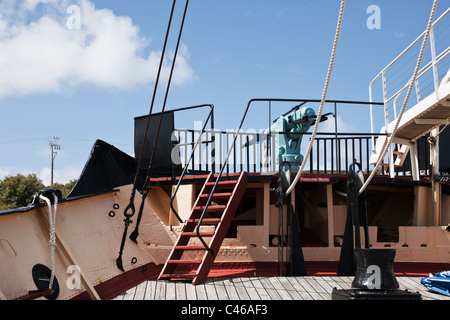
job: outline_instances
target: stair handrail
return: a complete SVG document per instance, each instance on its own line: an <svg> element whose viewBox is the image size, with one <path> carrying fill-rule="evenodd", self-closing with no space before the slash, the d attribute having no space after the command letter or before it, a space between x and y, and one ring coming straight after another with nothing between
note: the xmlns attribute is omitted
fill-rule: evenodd
<svg viewBox="0 0 450 320"><path fill-rule="evenodd" d="M214 251L207 245L203 238L200 234L200 228L203 221L204 217L211 202L215 191L224 171L226 165L227 165L231 152L233 149L237 139L237 137L242 128L244 122L249 109L250 105L253 101L256 101L260 99L251 99L248 103L245 111L238 128L234 135L233 140L231 144L224 162L222 165L210 194L206 203L204 207L203 211L196 228L196 234L200 241L206 249L210 254L214 255Z"/></svg>
<svg viewBox="0 0 450 320"><path fill-rule="evenodd" d="M251 99L248 103L243 116L238 127L238 128L234 134L233 141L230 145L226 158L222 165L210 194L206 203L204 207L203 211L196 228L196 234L200 241L209 253L214 255L214 251L207 245L203 238L200 234L200 228L202 224L204 217L211 202L219 181L220 181L225 168L228 162L231 152L233 149L240 131L241 131L244 122L250 106L252 102L259 101L267 101L267 99L261 99L255 98L257 99Z"/></svg>
<svg viewBox="0 0 450 320"><path fill-rule="evenodd" d="M205 104L201 105L183 108L175 110L173 111L178 111L204 107L210 107L210 110L201 131L198 138L196 142L192 148L191 154L189 158L186 162L183 169L181 176L178 178L178 182L174 192L173 193L170 202L170 207L175 216L181 224L185 222L179 215L177 211L173 206L173 202L175 198L179 188L188 170L188 168L194 155L196 149L201 142L202 136L205 131L207 123L211 120L211 130L214 130L214 104ZM213 134L212 140L213 142L215 138Z"/></svg>
<svg viewBox="0 0 450 320"><path fill-rule="evenodd" d="M369 84L369 100L372 101L373 92L372 94L373 86L377 80L381 77L385 80L386 75L386 71L403 56L427 34L427 30L425 30L407 47L395 58L377 74ZM445 48L436 58L436 61L431 61L419 71L417 78L418 79L426 72L435 65L448 55L449 48ZM394 98L399 95L407 89L412 78L412 76L408 81L406 85L390 97L387 96L387 90L386 85L382 82L385 104L387 110L387 104ZM431 31L446 15L450 13L450 8L448 8L443 14L432 22ZM372 107L370 111L372 133L374 133L374 117ZM372 141L372 145L374 151L375 149L375 140L373 136ZM435 49L433 54L436 54ZM436 80L435 83L436 86Z"/></svg>
<svg viewBox="0 0 450 320"><path fill-rule="evenodd" d="M394 99L394 102L397 102L396 101L409 86L411 82L414 79L410 78L410 80L400 89L394 94L386 100L386 103L388 103ZM418 74L417 77L416 81L420 78L430 70L432 69L433 65L433 64L430 60L430 62L420 69ZM450 47L448 47L437 57L436 62L437 63L439 62L449 55L450 55ZM396 109L394 106L394 115L396 119ZM438 87L437 90L439 89Z"/></svg>

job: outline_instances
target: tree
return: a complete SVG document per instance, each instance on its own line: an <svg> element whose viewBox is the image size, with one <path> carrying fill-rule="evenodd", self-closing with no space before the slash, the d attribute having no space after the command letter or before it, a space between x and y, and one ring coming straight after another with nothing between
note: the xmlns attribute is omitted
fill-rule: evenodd
<svg viewBox="0 0 450 320"><path fill-rule="evenodd" d="M33 194L46 187L36 174L30 174L26 176L19 174L15 176L7 176L4 180L0 180L0 210L7 210L26 206L31 203ZM61 192L64 199L75 185L78 180L72 180L66 184L55 183L47 188L58 190L62 191Z"/></svg>
<svg viewBox="0 0 450 320"><path fill-rule="evenodd" d="M54 184L48 187L56 190L60 190L62 194L63 198L65 198L76 184L78 180L71 180L69 183L65 184L58 183L54 183Z"/></svg>
<svg viewBox="0 0 450 320"><path fill-rule="evenodd" d="M36 174L30 174L26 176L19 174L15 176L7 176L4 180L0 180L0 210L6 210L26 206L31 203L32 195L37 192L44 187L44 186L41 180L37 178Z"/></svg>

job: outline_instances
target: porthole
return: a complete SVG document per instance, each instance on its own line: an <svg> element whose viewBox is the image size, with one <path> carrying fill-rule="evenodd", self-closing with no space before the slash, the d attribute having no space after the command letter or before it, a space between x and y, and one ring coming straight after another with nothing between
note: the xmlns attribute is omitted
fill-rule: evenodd
<svg viewBox="0 0 450 320"><path fill-rule="evenodd" d="M38 290L45 290L49 288L49 284L51 276L51 270L47 266L40 264L35 264L32 269L32 274L33 280ZM57 280L55 276L53 283L52 293L44 297L50 300L55 300L59 295L59 285Z"/></svg>

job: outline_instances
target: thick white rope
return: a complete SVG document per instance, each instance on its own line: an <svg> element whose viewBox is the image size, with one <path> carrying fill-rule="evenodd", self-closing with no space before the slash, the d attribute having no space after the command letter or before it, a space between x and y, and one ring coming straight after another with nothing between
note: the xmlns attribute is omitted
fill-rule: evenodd
<svg viewBox="0 0 450 320"><path fill-rule="evenodd" d="M318 128L322 114L328 90L335 59L337 47L339 40L343 18L346 0L342 0L341 3L338 22L333 45L331 57L328 70L324 88L320 105L317 116L316 121L312 135L305 155L300 168L293 182L289 188L286 192L286 196L290 194L294 188L303 172L307 160L311 152Z"/></svg>
<svg viewBox="0 0 450 320"><path fill-rule="evenodd" d="M432 24L434 20L438 0L434 0L426 31L424 37L419 55L414 72L409 84L407 93L403 104L400 112L396 120L393 131L389 135L388 141L385 145L383 150L379 157L377 162L369 177L361 188L359 192L360 194L363 193L373 178L380 165L383 160L386 153L389 148L396 133L412 91L412 89L416 81L417 77L421 64L425 48L428 41L429 36Z"/></svg>
<svg viewBox="0 0 450 320"><path fill-rule="evenodd" d="M58 198L56 194L53 194L54 198L54 205L52 210L52 208L50 199L42 195L38 196L47 203L49 216L49 227L50 225L49 236L50 240L49 241L50 250L51 268L51 275L49 285L49 289L52 289L55 276L55 258L56 236L56 217L58 201Z"/></svg>

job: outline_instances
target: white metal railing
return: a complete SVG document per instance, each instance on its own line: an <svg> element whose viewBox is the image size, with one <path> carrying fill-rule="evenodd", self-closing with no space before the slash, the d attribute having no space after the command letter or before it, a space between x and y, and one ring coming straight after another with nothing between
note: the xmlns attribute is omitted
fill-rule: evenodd
<svg viewBox="0 0 450 320"><path fill-rule="evenodd" d="M406 111L422 100L422 98L434 93L439 101L439 87L440 81L447 73L450 67L450 14L450 7L437 19L434 22L430 31L427 54L423 61L423 66L419 71L415 84L415 100L411 97L406 108ZM374 93L373 88L379 79L381 82L381 92L384 105L384 125L388 131L388 125L397 118L397 101L403 96L411 81L412 70L411 66L418 54L417 50L426 32L425 30L421 35L414 40L411 44L384 68L379 72L369 85L369 96L370 102L374 101ZM375 133L374 123L375 119L372 106L370 107L371 127L372 133ZM389 161L392 166L392 153L393 147L389 153ZM373 151L375 152L375 140L373 137L372 144Z"/></svg>
<svg viewBox="0 0 450 320"><path fill-rule="evenodd" d="M439 90L440 77L442 78L447 72L450 65L450 59L448 58L450 53L450 46L449 27L450 7L434 22L430 34L430 39L429 43L430 51L429 61L420 69L415 86L416 88L416 101L420 103L421 99L422 88L429 88L431 84L422 78L430 71L432 71L432 90L438 94ZM369 98L372 103L373 99L373 87L377 80L381 79L382 83L383 102L385 103L385 111L384 116L386 125L397 117L396 102L408 86L411 80L411 71L408 67L408 62L401 59L409 59L408 54L411 54L419 42L425 36L425 30L421 35L414 40L410 45L383 69L378 74L371 82L369 86ZM397 80L403 76L406 80L400 88L391 94L390 81ZM388 78L388 72L397 66L405 66L407 70L402 74L395 74L396 78ZM371 120L372 132L374 132L374 118L371 106ZM436 45L439 41L440 45L441 51L436 53ZM437 35L435 30L440 27L443 29ZM388 118L391 114L394 119ZM419 82L421 78L425 82Z"/></svg>

